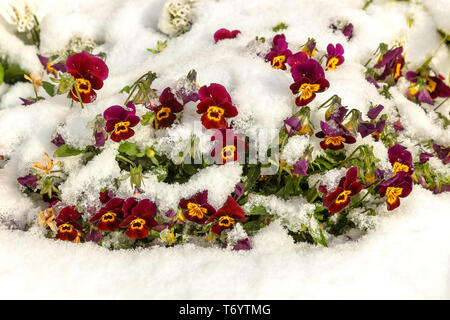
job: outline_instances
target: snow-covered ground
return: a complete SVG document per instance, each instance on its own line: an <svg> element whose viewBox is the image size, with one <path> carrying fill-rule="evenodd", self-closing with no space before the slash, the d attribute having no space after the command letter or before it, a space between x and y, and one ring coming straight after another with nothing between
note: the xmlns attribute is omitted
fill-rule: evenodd
<svg viewBox="0 0 450 320"><path fill-rule="evenodd" d="M364 0L325 1L277 0L199 0L194 3L194 27L184 35L169 40L167 48L157 56L147 51L166 37L157 30L158 17L163 6L164 0L87 0L83 1L35 0L39 5L38 16L41 22L41 54L50 54L61 49L74 34L91 38L101 45L95 50L106 52L110 74L95 103L82 110L77 106L71 109L66 97L60 96L36 103L31 107L21 106L18 97L33 95L31 84L20 83L11 88L0 84L0 117L0 151L11 158L0 172L0 217L21 225L34 221L40 209L20 191L15 179L45 152L51 153L55 148L50 141L58 124L66 124L58 130L69 144L80 147L92 143L92 130L85 128L87 122L110 106L123 103L124 95L118 91L148 70L159 73L153 87L160 89L170 86L192 69L196 69L200 85L216 82L225 85L239 108L243 130L247 117L254 127L278 129L294 109L289 88L291 77L248 52L246 45L257 36L273 37L272 27L283 21L290 27L282 32L295 49L313 36L320 50L325 50L328 43L343 43L346 62L327 76L331 87L310 105L315 106L337 93L344 104L367 112L370 101L383 104L387 110L398 107L405 129L405 139L432 139L443 145L450 145L450 132L435 125L435 119L402 95L407 86L405 78L400 80L397 88L392 88L393 100L385 100L364 78L364 63L380 42L404 41L409 70L418 67L440 43L436 27L450 34L450 0L399 2L376 0L363 12ZM373 221L376 227L357 241L349 241L344 237L331 240L328 248L295 243L276 222L260 231L251 241L254 250L242 252L186 245L169 248L111 251L90 243L76 244L46 239L37 228L27 232L0 227L0 298L138 298L228 299L373 298L380 299L401 298L450 299L450 193L436 195L416 185L410 196L401 200L401 207L394 212L380 211ZM116 148L109 143L104 153L90 163L90 168L79 168L76 161L64 163L74 171L62 188L63 199L70 203L88 188L95 199L103 182L119 174L112 160ZM42 68L36 57L37 50L11 35L3 21L0 25L0 50L32 72ZM240 177L239 167L227 166L223 184L209 187L216 205L221 205ZM153 191L160 185L150 182L145 188L161 208L168 208L183 195L170 188L162 194ZM431 63L448 78L450 68L450 51L443 45ZM337 20L346 20L354 24L354 37L349 43L341 33L332 33L328 25ZM213 33L223 27L242 31L236 39L214 43ZM196 112L192 104L183 115L186 125ZM192 185L192 189L205 188L200 176ZM448 113L450 101L441 106L441 111ZM185 128L181 124L174 132L182 135ZM415 19L410 29L407 16ZM210 167L212 173L223 169ZM386 154L386 148L381 148L379 154ZM132 141L140 142L138 134Z"/></svg>

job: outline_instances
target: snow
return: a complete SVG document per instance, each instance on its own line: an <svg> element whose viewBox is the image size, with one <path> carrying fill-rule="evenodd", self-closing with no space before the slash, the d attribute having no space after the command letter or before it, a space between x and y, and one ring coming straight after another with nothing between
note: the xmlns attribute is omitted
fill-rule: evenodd
<svg viewBox="0 0 450 320"><path fill-rule="evenodd" d="M177 247L111 251L89 243L82 245L58 241L50 241L30 232L0 230L0 297L4 299L24 298L55 299L224 299L450 299L450 243L447 231L450 217L445 209L450 200L449 194L433 195L428 191L417 188L410 197L402 199L403 211L377 217L377 229L358 241L332 245L327 248L294 243L281 227L275 223L264 229L251 240L254 250L235 252L223 249L198 247L194 245L185 245Z"/></svg>
<svg viewBox="0 0 450 320"><path fill-rule="evenodd" d="M126 97L118 91L150 69L159 75L152 87L159 90L172 86L191 69L197 70L199 84L221 83L226 87L239 111L232 124L240 134L258 131L278 132L284 120L296 111L289 87L291 79L288 73L273 68L255 53L266 48L274 34L270 29L282 21L289 26L284 32L291 49L295 51L312 36L317 41L318 51L323 53L328 43L343 43L345 63L336 70L325 71L331 87L310 104L313 109L336 93L342 98L342 104L366 113L371 103L383 105L390 121L400 118L405 129L399 139L416 152L414 141L432 139L438 144L450 146L450 131L444 129L433 112L425 113L423 109L404 97L408 84L403 78L391 91L394 100L385 100L364 77L364 64L381 41L391 45L398 41L405 44L406 59L412 68L419 66L439 45L440 39L435 27L449 32L449 0L415 1L408 3L377 0L362 12L363 1L307 1L233 0L221 1L197 0L192 5L193 24L191 30L179 37L170 38L158 31L158 19L165 2L161 0L100 0L80 2L65 0L35 1L41 28L41 53L47 55L63 51L76 36L87 44L93 39L98 45L93 52L106 51L110 73L96 101L82 110L77 104L71 108L65 96L59 96L25 107L18 98L33 95L31 83L0 85L0 154L10 158L0 174L0 298L14 298L211 299L324 299L328 298L381 299L450 299L450 243L448 234L450 197L449 193L436 195L416 185L409 197L401 199L401 208L387 213L384 203L377 208L377 216L368 216L354 210L349 216L360 228L368 228L367 235L355 230L346 235L354 239L327 237L329 248L295 243L281 224L274 222L249 239L254 250L234 252L229 249L209 248L188 244L175 247L111 251L91 243L76 244L46 239L35 226L28 233L16 229L34 223L41 207L23 193L15 180L46 152L51 156L56 148L50 141L57 131L72 146L82 148L93 143L92 131L86 124L111 105L122 105ZM176 208L179 199L207 189L209 202L218 209L241 179L242 168L236 163L202 169L183 185L158 182L155 175L148 172L142 188L162 211ZM69 204L96 205L98 192L123 174L114 159L118 146L108 139L104 151L83 167L81 156L62 160L68 178L61 187L63 200ZM200 140L200 149L205 152L210 146L209 135L195 127L199 117L195 112L195 103L189 103L180 121L173 128L156 133L152 128L142 126L131 140L141 148L152 145L174 157L193 132ZM314 206L299 198L286 201L273 197L251 196L246 208L262 204L282 217L281 223L296 231L303 223L317 230L317 221L310 218ZM0 54L6 55L32 73L41 70L35 47L26 45L14 35L14 28L0 18ZM295 135L288 140L282 156L292 165L303 153L308 139L315 147L313 155L319 153L318 138ZM441 46L431 64L448 78L450 67L450 52L446 46ZM333 34L328 26L336 20L351 21L354 26L354 36L349 42L338 32ZM384 169L388 164L386 147L368 137L347 149L349 153L361 143L371 144ZM308 177L311 186L320 178L330 191L334 189L346 170L333 170L325 177ZM213 33L223 27L242 31L236 39L214 42ZM168 38L168 47L156 55L145 50ZM126 179L120 186L117 195L125 197L133 193ZM257 49L246 46L258 36L266 38L266 44ZM432 157L429 164L448 176L449 169ZM313 113L311 119L317 129L325 110ZM233 241L243 236L242 230L237 229L228 236ZM439 108L444 114L450 110L450 100ZM414 18L412 26L408 27L407 16ZM138 106L137 114L141 115L146 111Z"/></svg>

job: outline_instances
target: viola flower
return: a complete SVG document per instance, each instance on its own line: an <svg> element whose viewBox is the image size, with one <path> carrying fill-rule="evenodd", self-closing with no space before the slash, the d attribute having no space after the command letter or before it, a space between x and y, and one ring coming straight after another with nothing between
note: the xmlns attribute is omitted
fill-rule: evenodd
<svg viewBox="0 0 450 320"><path fill-rule="evenodd" d="M284 120L284 126L289 136L290 136L294 134L302 129L302 126L299 118L297 117L292 117Z"/></svg>
<svg viewBox="0 0 450 320"><path fill-rule="evenodd" d="M113 198L107 202L104 207L101 208L89 221L95 224L98 229L104 231L114 231L118 229L120 224L123 217L123 212L122 207L124 203L124 199L118 198Z"/></svg>
<svg viewBox="0 0 450 320"><path fill-rule="evenodd" d="M412 162L412 156L410 152L404 147L398 144L397 144L392 147L388 149L388 154L389 160L393 168L394 172L394 176L400 172L404 172L410 175L413 173L414 169Z"/></svg>
<svg viewBox="0 0 450 320"><path fill-rule="evenodd" d="M114 193L111 191L106 190L108 191L99 192L99 201L103 204L107 203L107 202L113 198L114 198Z"/></svg>
<svg viewBox="0 0 450 320"><path fill-rule="evenodd" d="M22 105L27 106L35 103L37 102L29 99L27 99L20 97L19 98L22 102L21 106Z"/></svg>
<svg viewBox="0 0 450 320"><path fill-rule="evenodd" d="M438 74L439 75L432 77L434 76L427 77L427 89L430 93L431 99L435 99L439 97L444 98L450 97L450 87L445 84L443 80L445 79L444 77Z"/></svg>
<svg viewBox="0 0 450 320"><path fill-rule="evenodd" d="M238 183L237 185L236 183L235 190L234 189L233 193L236 197L236 199L234 200L238 201L241 197L245 189L245 187L243 183Z"/></svg>
<svg viewBox="0 0 450 320"><path fill-rule="evenodd" d="M288 49L288 44L285 39L286 39L284 34L277 34L273 39L273 46L270 52L266 55L265 60L271 62L273 68L278 69L286 70L285 64L287 60L292 54L291 50Z"/></svg>
<svg viewBox="0 0 450 320"><path fill-rule="evenodd" d="M235 161L239 162L245 154L245 150L248 148L247 143L243 140L230 129L218 129L212 137L210 141L216 141L213 149L211 155L215 160L219 164L223 164Z"/></svg>
<svg viewBox="0 0 450 320"><path fill-rule="evenodd" d="M97 243L101 241L102 239L102 234L100 230L98 230L92 229L90 232L85 235L85 241L89 242L93 242Z"/></svg>
<svg viewBox="0 0 450 320"><path fill-rule="evenodd" d="M400 120L396 120L393 125L396 132L397 131L403 131L404 129L403 125L401 124Z"/></svg>
<svg viewBox="0 0 450 320"><path fill-rule="evenodd" d="M358 131L361 135L362 139L368 135L372 135L375 139L377 141L379 140L380 136L384 129L385 125L385 120L381 120L375 124L374 123L366 122L359 122L358 125Z"/></svg>
<svg viewBox="0 0 450 320"><path fill-rule="evenodd" d="M38 162L34 162L32 168L39 171L43 171L44 176L45 175L49 175L54 166L54 163L53 159L49 158L49 157L47 153L44 153L44 155L42 159Z"/></svg>
<svg viewBox="0 0 450 320"><path fill-rule="evenodd" d="M325 150L328 149L335 150L339 150L345 148L343 143L352 144L356 142L355 138L342 124L338 124L336 129L331 127L325 122L321 121L321 125L322 131L316 133L315 137L322 138L326 139L320 142L321 148Z"/></svg>
<svg viewBox="0 0 450 320"><path fill-rule="evenodd" d="M306 105L314 99L316 95L316 92L322 92L326 90L329 86L329 82L325 78L324 71L322 67L317 61L311 59L306 62L301 64L297 64L291 69L291 73L294 80L294 83L289 87L294 95L298 95L295 102L297 106L302 106Z"/></svg>
<svg viewBox="0 0 450 320"><path fill-rule="evenodd" d="M209 205L207 201L208 197L208 190L196 194L188 199L182 198L179 203L179 207L183 210L184 217L188 220L202 225L207 221L208 217L215 213L217 211L210 205Z"/></svg>
<svg viewBox="0 0 450 320"><path fill-rule="evenodd" d="M309 160L307 159L301 158L294 164L293 173L293 174L303 176L308 176L307 171L309 167Z"/></svg>
<svg viewBox="0 0 450 320"><path fill-rule="evenodd" d="M119 225L122 228L127 228L125 234L129 237L135 239L141 239L146 238L152 228L158 225L157 221L153 218L156 212L156 205L148 199L144 199L139 201L133 197L126 200L125 201L122 208L124 213L125 220Z"/></svg>
<svg viewBox="0 0 450 320"><path fill-rule="evenodd" d="M156 119L158 124L158 128L164 128L168 127L172 125L176 118L175 113L179 113L183 110L183 106L175 97L170 88L165 88L159 98L161 105L156 107L152 109L156 116ZM156 123L153 121L153 127L156 128Z"/></svg>
<svg viewBox="0 0 450 320"><path fill-rule="evenodd" d="M17 180L22 186L32 188L30 189L35 189L37 186L37 177L34 175L30 174L25 176L17 178Z"/></svg>
<svg viewBox="0 0 450 320"><path fill-rule="evenodd" d="M298 64L302 64L308 61L309 60L308 56L305 52L301 51L300 52L293 54L287 58L287 62L291 67L291 68Z"/></svg>
<svg viewBox="0 0 450 320"><path fill-rule="evenodd" d="M400 172L390 179L386 181L381 183L379 187L379 193L381 197L387 196L386 202L388 210L392 210L396 208L400 205L400 197L403 198L409 195L412 190L413 181L410 175L404 171L400 171Z"/></svg>
<svg viewBox="0 0 450 320"><path fill-rule="evenodd" d="M45 57L39 54L37 54L37 56L40 62L44 68L47 74L51 74L56 77L57 77L57 73L58 71L65 72L67 71L66 67L64 63L56 63L52 61L47 57Z"/></svg>
<svg viewBox="0 0 450 320"><path fill-rule="evenodd" d="M103 114L106 121L106 131L111 132L111 139L116 142L128 139L133 136L135 132L130 128L135 126L139 123L140 119L139 117L135 115L136 109L132 102L128 102L127 107L128 108L133 110L129 111L126 110L120 106L117 105L109 107Z"/></svg>
<svg viewBox="0 0 450 320"><path fill-rule="evenodd" d="M344 49L341 44L338 43L335 48L335 46L331 44L330 43L327 47L327 57L326 70L332 70L336 69L337 66L341 65L344 61L345 60L343 56L344 52Z"/></svg>
<svg viewBox="0 0 450 320"><path fill-rule="evenodd" d="M80 240L80 234L81 236L80 230L82 230L82 226L76 221L81 218L81 214L74 209L74 206L67 206L61 210L56 219L56 224L58 228L58 231L55 237L60 240L66 240L78 243Z"/></svg>
<svg viewBox="0 0 450 320"><path fill-rule="evenodd" d="M43 211L40 211L39 216L37 220L37 224L40 228L41 225L44 228L48 228L52 230L53 232L57 232L57 229L55 221L55 217L54 215L52 206Z"/></svg>
<svg viewBox="0 0 450 320"><path fill-rule="evenodd" d="M219 236L223 230L232 228L235 223L240 222L245 222L248 220L245 216L245 212L230 195L226 201L222 208L221 208L214 214L208 219L208 222L212 222L216 223L212 226L211 231Z"/></svg>
<svg viewBox="0 0 450 320"><path fill-rule="evenodd" d="M306 54L308 58L310 58L316 54L316 43L314 39L309 38L307 42L303 47L301 51L305 53Z"/></svg>
<svg viewBox="0 0 450 320"><path fill-rule="evenodd" d="M84 51L83 52L75 54L69 57L66 62L66 66L67 72L71 74L75 79L76 83L70 92L70 97L75 101L79 102L77 91L78 90L83 103L90 103L96 100L97 95L95 91L101 89L103 86L103 82L108 76L109 71L107 66L103 60Z"/></svg>
<svg viewBox="0 0 450 320"><path fill-rule="evenodd" d="M378 106L370 108L368 112L367 111L367 115L371 120L375 120L383 109L384 109L384 106L380 104Z"/></svg>
<svg viewBox="0 0 450 320"><path fill-rule="evenodd" d="M446 164L450 163L450 147L448 148L444 148L446 147L438 145L434 143L433 144L433 150L438 154L438 158L445 164Z"/></svg>
<svg viewBox="0 0 450 320"><path fill-rule="evenodd" d="M52 142L55 146L59 147L65 144L65 141L61 135L57 135L52 141L51 139L51 144Z"/></svg>
<svg viewBox="0 0 450 320"><path fill-rule="evenodd" d="M357 179L358 173L358 167L352 167L346 172L346 176L341 179L339 184L336 190L332 192L327 194L323 199L323 205L328 208L331 213L336 213L342 211L351 201L351 197L359 193L363 188L362 183L361 185Z"/></svg>
<svg viewBox="0 0 450 320"><path fill-rule="evenodd" d="M353 36L353 28L354 28L352 23L350 23L346 25L342 31L343 35L347 38L348 42Z"/></svg>
<svg viewBox="0 0 450 320"><path fill-rule="evenodd" d="M239 30L235 30L231 31L227 29L223 28L221 28L214 33L214 39L216 43L221 40L228 39L234 39L240 32Z"/></svg>
<svg viewBox="0 0 450 320"><path fill-rule="evenodd" d="M427 162L428 162L428 161L431 157L435 157L434 156L432 153L428 153L422 152L419 157L420 163L423 164Z"/></svg>
<svg viewBox="0 0 450 320"><path fill-rule="evenodd" d="M374 85L378 90L380 87L377 82L376 80L371 77L367 76L369 77L366 77L366 80L370 83Z"/></svg>
<svg viewBox="0 0 450 320"><path fill-rule="evenodd" d="M241 239L237 241L237 242L234 246L232 250L237 250L235 251L242 250L251 250L252 248L250 244L250 242L248 238L244 238L246 239Z"/></svg>
<svg viewBox="0 0 450 320"><path fill-rule="evenodd" d="M30 72L30 75L24 74L24 78L32 83L34 91L35 92L37 92L38 88L38 87L42 86L43 81L43 77L44 73L42 72L35 74L37 73Z"/></svg>
<svg viewBox="0 0 450 320"><path fill-rule="evenodd" d="M402 69L405 62L403 56L402 57L403 47L401 46L394 49L388 50L385 54L380 57L379 61L375 64L374 68L384 68L382 74L377 77L377 80L384 80L388 75L392 73L396 83L398 79L402 74Z"/></svg>
<svg viewBox="0 0 450 320"><path fill-rule="evenodd" d="M375 126L375 131L371 133L371 134L375 141L379 141L384 130L385 126L385 121L386 120L382 119L378 121Z"/></svg>
<svg viewBox="0 0 450 320"><path fill-rule="evenodd" d="M231 98L224 86L214 83L213 83L208 86L201 87L198 93L199 99L201 100L197 107L197 113L202 115L201 119L203 126L207 129L219 129L226 128L228 125L226 118L231 118L237 116L238 112L236 107L232 105Z"/></svg>

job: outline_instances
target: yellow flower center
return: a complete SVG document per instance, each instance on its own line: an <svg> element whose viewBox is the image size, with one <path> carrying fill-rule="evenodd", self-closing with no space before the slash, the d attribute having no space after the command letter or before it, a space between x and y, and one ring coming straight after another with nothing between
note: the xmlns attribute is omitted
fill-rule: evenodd
<svg viewBox="0 0 450 320"><path fill-rule="evenodd" d="M116 134L120 134L122 132L126 132L128 131L128 127L130 124L129 120L124 122L119 122L115 124L115 128L114 130Z"/></svg>
<svg viewBox="0 0 450 320"><path fill-rule="evenodd" d="M427 85L427 90L431 93L433 93L435 91L437 84L436 82L431 79L427 77L428 84Z"/></svg>
<svg viewBox="0 0 450 320"><path fill-rule="evenodd" d="M396 80L397 79L401 76L402 67L401 63L397 63L395 67L394 79Z"/></svg>
<svg viewBox="0 0 450 320"><path fill-rule="evenodd" d="M146 221L140 218L135 218L137 219L132 220L130 225L131 229L135 230L136 229L140 230L144 228L145 222Z"/></svg>
<svg viewBox="0 0 450 320"><path fill-rule="evenodd" d="M339 61L339 59L335 57L333 57L328 61L327 66L327 70L334 70Z"/></svg>
<svg viewBox="0 0 450 320"><path fill-rule="evenodd" d="M192 217L197 217L200 219L202 219L207 212L207 209L200 206L200 205L193 203L192 204L191 202L187 204L188 210L188 214Z"/></svg>
<svg viewBox="0 0 450 320"><path fill-rule="evenodd" d="M221 216L219 219L219 223L218 221L219 226L228 227L235 223L235 219L229 216Z"/></svg>
<svg viewBox="0 0 450 320"><path fill-rule="evenodd" d="M59 232L64 233L69 233L73 232L73 226L70 224L66 223L59 226Z"/></svg>
<svg viewBox="0 0 450 320"><path fill-rule="evenodd" d="M113 212L108 212L104 214L103 214L101 218L102 221L105 222L111 222L115 220L116 214Z"/></svg>
<svg viewBox="0 0 450 320"><path fill-rule="evenodd" d="M164 107L159 110L156 116L158 121L162 121L161 120L169 117L171 111L170 108Z"/></svg>
<svg viewBox="0 0 450 320"><path fill-rule="evenodd" d="M277 69L281 69L283 66L284 61L285 63L286 57L283 55L279 56L277 56L273 58L272 63L273 68Z"/></svg>
<svg viewBox="0 0 450 320"><path fill-rule="evenodd" d="M304 100L308 99L312 96L314 92L316 92L320 89L320 85L319 84L315 84L305 83L301 85L298 91L299 94L300 92L300 99Z"/></svg>
<svg viewBox="0 0 450 320"><path fill-rule="evenodd" d="M337 197L335 202L338 203L336 204L342 203L347 201L348 197L351 193L352 192L348 190L344 190L344 191L340 193L338 197Z"/></svg>
<svg viewBox="0 0 450 320"><path fill-rule="evenodd" d="M396 202L398 198L402 193L403 188L395 187L388 187L386 191L387 198L387 202L390 204L392 204Z"/></svg>
<svg viewBox="0 0 450 320"><path fill-rule="evenodd" d="M415 83L413 83L411 87L409 89L410 94L414 96L419 92L419 86Z"/></svg>
<svg viewBox="0 0 450 320"><path fill-rule="evenodd" d="M222 150L222 158L225 160L234 158L234 157L236 150L236 146L232 145L227 145L229 146L225 146Z"/></svg>
<svg viewBox="0 0 450 320"><path fill-rule="evenodd" d="M394 174L395 176L398 172L402 171L407 172L409 171L409 166L406 165L398 162L395 162L393 166Z"/></svg>
<svg viewBox="0 0 450 320"><path fill-rule="evenodd" d="M207 115L208 119L216 121L219 121L222 117L224 113L224 109L220 108L216 106L210 106L207 110Z"/></svg>
<svg viewBox="0 0 450 320"><path fill-rule="evenodd" d="M340 145L344 142L345 142L345 138L344 138L340 136L334 137L324 136L326 137L325 142L326 145L330 145L331 144L335 146L339 146Z"/></svg>
<svg viewBox="0 0 450 320"><path fill-rule="evenodd" d="M91 83L89 80L81 78L77 79L76 80L76 84L77 88L80 93L89 93L91 90Z"/></svg>

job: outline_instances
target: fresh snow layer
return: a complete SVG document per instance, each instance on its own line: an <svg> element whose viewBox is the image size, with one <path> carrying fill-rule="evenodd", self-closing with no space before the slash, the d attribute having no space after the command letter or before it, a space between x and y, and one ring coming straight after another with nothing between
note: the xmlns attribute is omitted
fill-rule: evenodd
<svg viewBox="0 0 450 320"><path fill-rule="evenodd" d="M251 240L254 250L234 252L226 249L202 248L190 244L171 248L157 247L149 249L110 251L90 243L82 245L59 241L51 241L31 232L0 230L0 299L22 298L49 299L96 299L100 298L117 299L450 299L450 241L448 233L450 218L448 212L449 194L432 195L429 191L416 188L409 198L402 199L402 210L377 217L377 230L354 242L334 242L328 248L295 243L277 223L272 224Z"/></svg>
<svg viewBox="0 0 450 320"><path fill-rule="evenodd" d="M336 70L325 72L331 86L311 103L312 110L334 94L341 96L343 105L367 112L371 103L385 105L384 111L391 121L397 107L406 130L400 134L400 142L416 153L415 141L429 138L442 145L450 145L450 132L438 125L440 120L403 97L408 84L403 78L391 92L394 99L386 101L364 77L364 64L381 41L392 45L395 41L404 42L407 62L410 68L418 67L440 44L437 28L449 32L450 2L446 0L399 2L377 0L362 12L363 0L330 1L266 0L197 0L193 6L194 23L190 31L179 37L169 39L167 48L157 56L145 50L168 38L157 30L158 17L164 5L164 0L95 0L87 1L51 0L34 0L38 8L37 15L41 22L41 53L47 55L62 50L74 35L93 40L98 44L93 53L106 52L110 73L96 101L82 110L63 96L46 99L28 107L21 106L18 98L33 95L31 83L0 86L0 153L11 158L0 172L0 222L4 225L0 235L0 297L8 298L349 298L450 298L450 240L448 234L450 198L448 194L434 195L418 186L395 212L380 211L373 221L360 220L363 225L375 224L375 229L357 241L349 241L344 237L331 241L329 249L294 243L282 228L275 223L251 238L254 249L247 253L189 245L173 248L157 248L132 251L109 251L89 243L78 245L45 239L37 230L26 232L6 230L4 226L21 227L34 222L40 208L22 192L16 181L46 151L50 156L56 148L50 142L57 132L71 145L80 148L93 143L92 131L86 124L111 105L121 105L126 97L118 91L150 69L159 75L153 87L159 90L172 86L192 68L198 72L198 84L221 83L226 87L239 110L239 115L234 120L235 129L242 133L260 129L279 130L284 120L296 111L289 87L291 80L289 73L274 69L246 45L257 36L265 37L269 43L274 35L271 28L283 21L290 27L284 31L291 50L296 51L310 37L314 37L321 52L330 43L344 45L345 63ZM224 167L212 166L199 172L188 183L169 185L157 182L156 177L149 173L143 188L162 210L173 208L181 198L208 188L211 203L219 209L240 178L242 168L232 164ZM82 205L95 201L101 187L110 186L113 178L123 174L113 160L118 146L109 139L104 151L83 168L79 158L60 159L71 174L61 188L63 200L71 204L81 200ZM165 145L175 150L199 121L194 102L186 106L180 123L151 137L153 129L140 127L130 141L141 147L155 143L162 150ZM0 18L0 52L30 71L40 71L36 47L24 45L12 32L13 28ZM305 138L294 137L289 140L283 155L291 165L304 152ZM448 78L450 67L450 51L443 45L431 63ZM338 20L353 22L354 36L349 43L340 32L332 33L328 25ZM270 198L271 211L282 205L284 218L295 216L295 206L303 204L301 200L285 201ZM367 138L348 148L349 153L361 143L373 145L382 169L388 168L387 149ZM242 31L238 38L214 43L213 33L223 27ZM128 181L124 181L118 191L123 196L131 196ZM312 121L316 124L323 120L324 110L312 113ZM199 135L203 151L208 149L209 135ZM429 163L448 175L450 170L433 160ZM330 187L340 173L334 172L324 183ZM319 153L318 138L310 137L314 146L313 157ZM440 107L441 112L448 113L450 105L449 100ZM413 25L408 29L407 16L414 19ZM301 219L307 219L307 211L299 213ZM145 111L138 106L138 116Z"/></svg>

